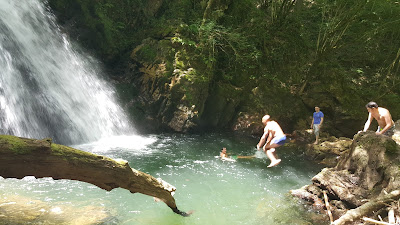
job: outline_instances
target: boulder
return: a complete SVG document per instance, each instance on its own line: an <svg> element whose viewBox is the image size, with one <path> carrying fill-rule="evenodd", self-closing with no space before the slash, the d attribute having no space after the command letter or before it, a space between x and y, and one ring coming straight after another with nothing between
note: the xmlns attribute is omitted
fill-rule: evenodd
<svg viewBox="0 0 400 225"><path fill-rule="evenodd" d="M396 143L400 145L400 120L399 120L395 122L395 126L394 133L392 137L392 139L396 141Z"/></svg>
<svg viewBox="0 0 400 225"><path fill-rule="evenodd" d="M320 140L320 144L312 144L315 140L315 136L313 133L311 128L307 130L295 130L290 136L293 143L297 148L305 149L305 155L311 159L327 166L332 167L336 166L341 156L351 149L352 139L343 137L337 138L333 136L328 136L327 133L321 133Z"/></svg>
<svg viewBox="0 0 400 225"><path fill-rule="evenodd" d="M331 208L334 219L338 219L342 216L349 219L343 219L334 224L346 224L350 221L357 221L363 216L374 216L373 211L378 207L383 208L385 204L389 202L394 199L397 200L399 195L394 192L400 188L400 173L398 166L400 159L399 145L391 138L383 135L378 135L374 132L368 131L355 135L352 142L349 150L341 153L341 151L335 152L335 147L329 152L342 154L337 165L332 168L325 168L318 174L312 178L312 184L306 186L298 190L291 191L292 195L304 199L313 204L320 200L324 200L323 194L324 190L331 201ZM362 206L367 202L375 202L377 204ZM343 140L344 146L347 146L347 140ZM382 205L378 206L382 201L386 203Z"/></svg>
<svg viewBox="0 0 400 225"><path fill-rule="evenodd" d="M353 140L344 137L338 138L332 136L326 139L321 139L321 142L318 144L310 144L306 145L306 155L315 160L329 167L333 167L336 166L340 159L345 153L349 151Z"/></svg>

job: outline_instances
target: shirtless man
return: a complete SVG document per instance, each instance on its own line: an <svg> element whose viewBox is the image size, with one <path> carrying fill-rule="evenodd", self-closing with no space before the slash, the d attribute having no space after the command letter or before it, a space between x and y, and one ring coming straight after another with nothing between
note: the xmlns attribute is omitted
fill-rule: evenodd
<svg viewBox="0 0 400 225"><path fill-rule="evenodd" d="M285 142L286 140L286 136L277 122L270 120L270 115L266 115L262 118L262 122L265 126L264 131L264 133L260 139L259 143L257 145L257 150L259 150L263 145L263 150L271 161L270 165L267 167L272 167L278 165L281 161L281 159L277 159L274 154L275 150L275 148L282 146Z"/></svg>
<svg viewBox="0 0 400 225"><path fill-rule="evenodd" d="M364 126L363 132L367 131L371 123L373 117L378 123L378 130L375 132L378 134L383 134L391 137L394 133L394 122L392 119L390 112L386 108L378 107L377 103L373 102L369 102L366 106L367 109L369 113L368 118Z"/></svg>

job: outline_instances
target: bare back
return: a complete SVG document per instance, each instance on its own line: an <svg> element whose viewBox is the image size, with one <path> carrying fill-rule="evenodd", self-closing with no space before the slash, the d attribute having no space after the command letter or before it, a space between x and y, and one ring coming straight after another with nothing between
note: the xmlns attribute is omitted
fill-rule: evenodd
<svg viewBox="0 0 400 225"><path fill-rule="evenodd" d="M284 135L284 133L278 123L274 121L268 121L268 122L264 130L264 132L266 132L271 133L273 137L282 136Z"/></svg>

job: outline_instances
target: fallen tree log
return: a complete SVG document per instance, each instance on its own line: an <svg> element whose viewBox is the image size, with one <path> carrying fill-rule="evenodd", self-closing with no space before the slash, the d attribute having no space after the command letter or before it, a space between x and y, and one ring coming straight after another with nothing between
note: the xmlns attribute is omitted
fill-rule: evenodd
<svg viewBox="0 0 400 225"><path fill-rule="evenodd" d="M394 223L388 223L381 221L376 220L365 217L364 216L363 220L370 223L381 225L390 225Z"/></svg>
<svg viewBox="0 0 400 225"><path fill-rule="evenodd" d="M354 209L348 211L342 216L331 224L336 225L342 225L349 224L367 215L373 211L381 208L390 202L394 200L397 200L400 196L400 191L396 190L384 196L377 198L366 203Z"/></svg>
<svg viewBox="0 0 400 225"><path fill-rule="evenodd" d="M157 179L150 175L131 168L127 162L123 160L114 160L110 158L82 151L69 147L52 143L50 139L37 140L6 135L0 135L0 175L4 178L16 178L21 179L26 176L33 176L37 178L50 177L54 179L66 179L86 182L97 186L108 191L118 187L126 189L133 193L140 193L158 198L168 205L175 213L184 216L191 214L178 210L172 194L176 189L171 185L161 179Z"/></svg>

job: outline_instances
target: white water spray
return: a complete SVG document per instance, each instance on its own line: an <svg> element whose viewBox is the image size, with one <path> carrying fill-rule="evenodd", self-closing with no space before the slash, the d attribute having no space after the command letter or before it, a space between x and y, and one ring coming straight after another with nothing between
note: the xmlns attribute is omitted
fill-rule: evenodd
<svg viewBox="0 0 400 225"><path fill-rule="evenodd" d="M56 142L64 144L75 144L95 141L101 138L133 132L126 116L113 98L114 90L98 77L100 71L89 57L79 54L74 50L67 39L60 31L55 22L54 16L46 10L41 0L0 0L0 132L4 134L10 134L23 137L38 138L52 137Z"/></svg>

